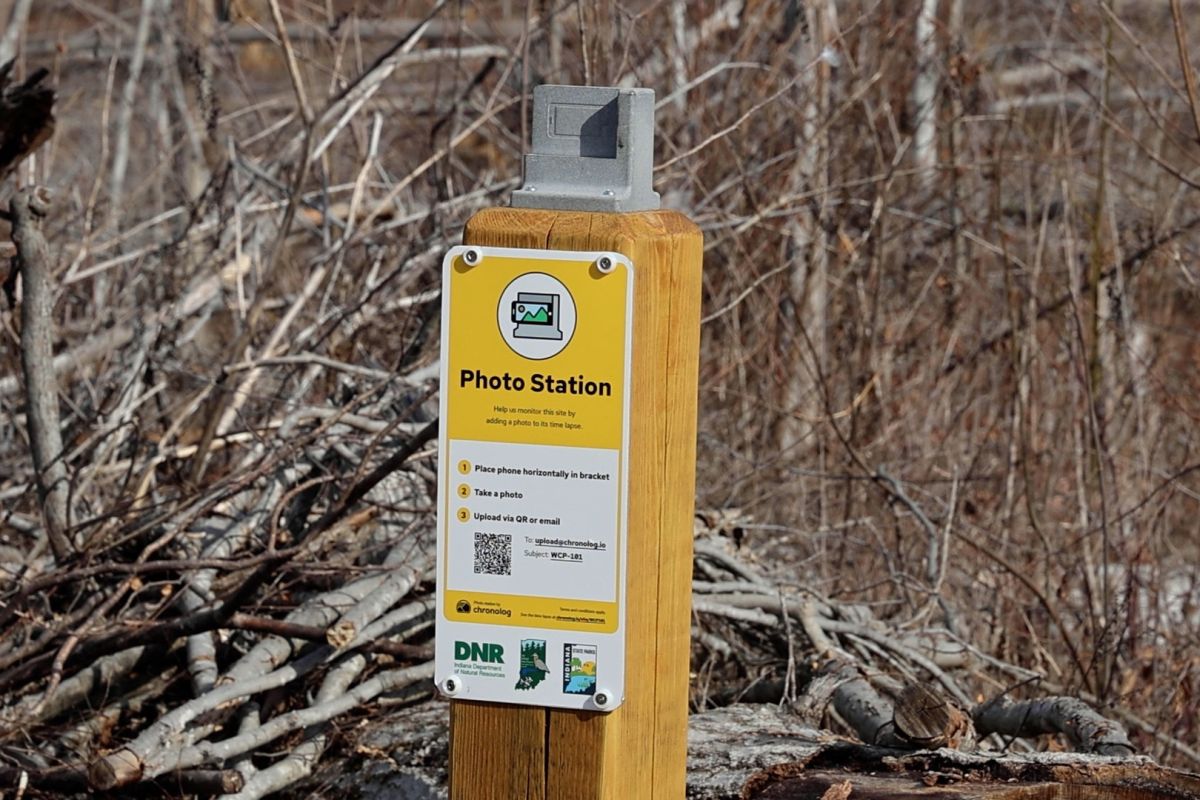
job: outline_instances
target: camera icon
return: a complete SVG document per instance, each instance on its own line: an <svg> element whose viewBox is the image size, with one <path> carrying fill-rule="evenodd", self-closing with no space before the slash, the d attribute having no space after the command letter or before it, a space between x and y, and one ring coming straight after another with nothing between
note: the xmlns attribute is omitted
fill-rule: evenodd
<svg viewBox="0 0 1200 800"><path fill-rule="evenodd" d="M560 279L546 273L528 272L513 278L500 294L496 308L498 332L505 343L516 354L524 358L537 361L553 358L568 346L577 328L577 307L569 289Z"/></svg>
<svg viewBox="0 0 1200 800"><path fill-rule="evenodd" d="M513 333L514 338L563 340L563 333L559 325L559 311L560 299L559 294L519 292L516 299L511 304L511 321L516 323Z"/></svg>

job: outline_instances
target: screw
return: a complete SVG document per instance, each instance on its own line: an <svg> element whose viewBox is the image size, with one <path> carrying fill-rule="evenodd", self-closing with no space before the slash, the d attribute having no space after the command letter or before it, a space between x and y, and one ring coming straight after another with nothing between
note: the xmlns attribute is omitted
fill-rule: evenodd
<svg viewBox="0 0 1200 800"><path fill-rule="evenodd" d="M457 695L463 689L461 681L456 675L450 675L442 681L441 688L444 694L452 697Z"/></svg>
<svg viewBox="0 0 1200 800"><path fill-rule="evenodd" d="M445 682L445 688L450 692L455 691L456 687L456 682L452 679L447 679Z"/></svg>
<svg viewBox="0 0 1200 800"><path fill-rule="evenodd" d="M614 262L609 256L601 256L596 263L597 269L602 273L606 274L612 272L614 268Z"/></svg>
<svg viewBox="0 0 1200 800"><path fill-rule="evenodd" d="M593 697L593 702L596 708L603 711L610 711L613 707L616 699L610 690L605 687L599 687L596 691Z"/></svg>
<svg viewBox="0 0 1200 800"><path fill-rule="evenodd" d="M482 255L478 249L470 248L463 253L463 260L469 265L473 266L477 264L481 261Z"/></svg>

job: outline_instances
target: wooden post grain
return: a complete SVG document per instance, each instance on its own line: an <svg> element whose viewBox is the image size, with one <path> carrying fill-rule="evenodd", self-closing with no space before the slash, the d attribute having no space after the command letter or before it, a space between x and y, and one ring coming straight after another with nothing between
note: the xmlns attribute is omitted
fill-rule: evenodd
<svg viewBox="0 0 1200 800"><path fill-rule="evenodd" d="M673 211L606 213L501 208L482 211L466 224L465 245L619 252L632 260L635 272L630 448L626 631L626 692L624 704L611 713L570 711L488 703L451 702L450 792L452 800L630 800L684 797L688 692L692 528L693 524L702 234L685 216Z"/></svg>

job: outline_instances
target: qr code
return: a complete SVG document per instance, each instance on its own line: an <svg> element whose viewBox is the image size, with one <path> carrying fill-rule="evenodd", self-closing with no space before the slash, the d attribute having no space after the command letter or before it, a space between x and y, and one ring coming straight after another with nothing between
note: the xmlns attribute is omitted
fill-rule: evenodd
<svg viewBox="0 0 1200 800"><path fill-rule="evenodd" d="M498 534L475 532L474 551L474 572L478 574L511 575L512 545L512 536L508 534Z"/></svg>

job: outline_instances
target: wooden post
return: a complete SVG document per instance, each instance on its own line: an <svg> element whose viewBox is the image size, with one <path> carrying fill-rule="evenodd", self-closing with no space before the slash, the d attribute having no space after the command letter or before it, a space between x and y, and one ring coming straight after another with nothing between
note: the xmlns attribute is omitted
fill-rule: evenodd
<svg viewBox="0 0 1200 800"><path fill-rule="evenodd" d="M504 208L481 211L468 222L463 240L467 245L616 252L631 258L636 270L631 391L625 703L610 714L461 701L451 702L450 794L454 800L564 800L676 798L684 797L688 693L691 578L702 243L701 231L680 213L668 211L613 213Z"/></svg>

